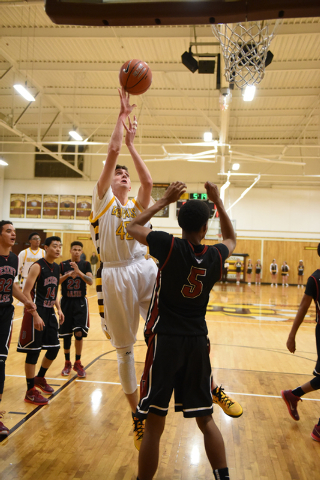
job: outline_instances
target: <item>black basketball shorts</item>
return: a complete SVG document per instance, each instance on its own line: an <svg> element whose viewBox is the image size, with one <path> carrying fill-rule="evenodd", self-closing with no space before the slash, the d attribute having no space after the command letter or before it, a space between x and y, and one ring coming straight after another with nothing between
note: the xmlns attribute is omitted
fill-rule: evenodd
<svg viewBox="0 0 320 480"><path fill-rule="evenodd" d="M183 412L184 417L199 417L212 414L213 410L211 388L212 374L207 340L207 336L170 336L159 334L149 338L146 360L144 370L140 384L140 401L136 411L140 418L146 418L149 412L162 416L167 416L169 404L173 391L175 396L175 412Z"/></svg>
<svg viewBox="0 0 320 480"><path fill-rule="evenodd" d="M33 318L31 314L25 311L23 318L19 337L17 351L24 353L40 351L42 349L47 350L51 348L60 348L60 344L58 336L58 322L53 308L42 307L37 305L37 310L40 317L41 317L45 324L42 331L36 330L34 326Z"/></svg>
<svg viewBox="0 0 320 480"><path fill-rule="evenodd" d="M14 309L13 305L9 305L4 307L0 307L0 357L5 360L7 357L12 335L12 324L14 313Z"/></svg>
<svg viewBox="0 0 320 480"><path fill-rule="evenodd" d="M65 297L61 297L61 309L64 314L65 318L64 324L60 325L59 332L59 337L61 338L72 335L76 332L82 330L82 337L87 337L88 332L90 325L89 321L89 317L88 302L86 297L73 298Z"/></svg>

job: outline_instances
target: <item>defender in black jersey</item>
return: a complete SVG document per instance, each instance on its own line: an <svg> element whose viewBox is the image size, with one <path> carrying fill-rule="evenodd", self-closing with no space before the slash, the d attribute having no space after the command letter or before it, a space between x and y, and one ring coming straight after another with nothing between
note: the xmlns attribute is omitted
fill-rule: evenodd
<svg viewBox="0 0 320 480"><path fill-rule="evenodd" d="M65 317L64 323L60 326L59 333L60 338L63 338L64 343L65 365L61 373L66 376L70 374L72 366L70 359L70 351L72 335L74 334L76 342L75 341L76 359L73 368L77 373L79 377L86 378L86 373L81 362L81 356L83 345L83 338L86 337L89 329L89 317L88 302L86 296L87 285L93 285L91 266L88 261L79 260L83 251L83 244L78 241L71 242L71 259L60 263L60 280L62 297L61 298L61 308Z"/></svg>
<svg viewBox="0 0 320 480"><path fill-rule="evenodd" d="M12 322L14 314L13 296L23 303L29 311L35 312L36 308L35 304L27 299L18 286L14 281L18 271L18 258L15 254L11 252L11 247L15 244L16 234L15 229L11 221L0 221L0 401L1 403L4 388L5 376L5 364L7 357L11 339L12 329ZM0 421L0 436L7 436L10 430ZM0 419L4 416L5 412L0 410Z"/></svg>
<svg viewBox="0 0 320 480"><path fill-rule="evenodd" d="M318 269L309 277L307 283L304 295L302 299L287 340L287 347L290 352L294 353L296 349L295 339L298 330L303 321L313 299L315 303L316 311L316 338L317 356L318 356L315 368L313 371L314 378L312 380L293 390L285 390L281 391L281 395L287 406L289 413L294 420L299 421L299 415L297 409L297 405L302 396L312 391L320 389L320 304L320 269ZM314 440L320 442L320 417L318 424L314 426L311 436ZM320 257L320 243L318 246L318 254Z"/></svg>
<svg viewBox="0 0 320 480"><path fill-rule="evenodd" d="M136 414L139 418L146 418L146 426L139 454L139 468L138 479L143 480L152 478L157 470L160 438L165 425L165 418L173 391L175 392L175 411L182 411L185 417L195 417L198 425L204 436L206 451L216 479L229 479L223 440L220 432L212 419L212 407L211 384L212 380L205 315L211 288L221 278L224 261L234 250L236 243L235 236L231 222L223 206L217 187L207 181L205 185L209 199L215 203L219 213L223 242L213 246L207 246L200 244L208 229L209 209L205 203L197 201L191 201L182 206L179 213L178 221L182 231L182 240L164 232L156 232L144 226L153 215L169 204L178 200L187 187L178 181L170 186L162 198L132 221L128 227L129 234L142 243L149 246L150 252L159 262L159 272L150 305L145 328L148 350L140 387L140 399Z"/></svg>
<svg viewBox="0 0 320 480"><path fill-rule="evenodd" d="M38 315L31 317L26 311L24 315L21 327L17 350L23 353L27 353L25 366L27 385L27 392L25 397L25 401L36 405L43 405L48 403L48 399L42 396L35 386L39 387L44 393L49 394L53 393L54 389L48 385L44 377L48 369L57 355L60 347L58 335L58 324L54 309L54 305L58 309L59 323L62 324L64 320L64 316L61 310L57 297L60 276L59 267L54 261L60 256L61 248L61 238L54 236L46 238L45 245L46 256L34 263L30 268L24 289L24 292L28 299L34 298L37 308ZM42 349L47 350L42 362L38 375L35 377L35 367Z"/></svg>

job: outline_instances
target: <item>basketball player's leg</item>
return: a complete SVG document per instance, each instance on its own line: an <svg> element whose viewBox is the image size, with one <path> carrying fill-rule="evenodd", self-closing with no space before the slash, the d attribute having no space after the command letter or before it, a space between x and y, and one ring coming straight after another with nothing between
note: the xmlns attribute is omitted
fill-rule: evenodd
<svg viewBox="0 0 320 480"><path fill-rule="evenodd" d="M138 480L151 480L154 476L158 467L159 459L159 449L161 436L164 430L166 417L157 415L149 412L145 425L145 430L139 454L138 467Z"/></svg>
<svg viewBox="0 0 320 480"><path fill-rule="evenodd" d="M218 478L224 479L223 472L225 469L227 472L227 465L225 448L223 439L220 431L213 420L212 415L201 417L197 417L196 420L199 428L204 436L204 443L207 456L213 470L220 470Z"/></svg>
<svg viewBox="0 0 320 480"><path fill-rule="evenodd" d="M88 303L86 297L81 297L79 298L75 298L73 302L72 325L72 329L74 333L75 341L75 362L73 368L73 370L77 372L78 377L82 378L86 378L86 373L84 368L81 362L81 357L83 349L83 339L87 336L89 328L89 318Z"/></svg>

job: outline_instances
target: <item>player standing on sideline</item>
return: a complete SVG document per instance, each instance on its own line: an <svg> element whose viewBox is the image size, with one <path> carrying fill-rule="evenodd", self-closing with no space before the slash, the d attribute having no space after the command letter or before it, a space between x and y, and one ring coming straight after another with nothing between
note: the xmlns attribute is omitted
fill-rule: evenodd
<svg viewBox="0 0 320 480"><path fill-rule="evenodd" d="M304 269L303 260L301 260L299 261L298 270L298 288L303 287L303 281Z"/></svg>
<svg viewBox="0 0 320 480"><path fill-rule="evenodd" d="M288 284L289 270L290 270L288 265L286 261L284 261L282 266L281 267L282 284L283 288L284 286L288 287L289 286Z"/></svg>
<svg viewBox="0 0 320 480"><path fill-rule="evenodd" d="M156 265L152 259L145 260L147 249L128 234L127 226L133 218L150 204L153 183L150 173L133 145L137 127L135 116L132 124L129 117L129 129L124 124L135 106L129 105L129 96L123 89L119 92L120 98L120 113L109 144L107 158L101 174L93 192L93 211L90 217L92 237L101 262L97 275L96 283L100 316L102 317L102 328L106 335L117 350L118 369L121 385L132 411L135 447L139 449L143 433L144 423L134 416L138 402L137 380L135 370L133 349L139 324L140 313L145 318L147 313L157 272ZM130 178L127 167L116 164L121 149L124 126L126 130L125 141L134 163L141 184L137 196L128 201L128 194L131 189Z"/></svg>
<svg viewBox="0 0 320 480"><path fill-rule="evenodd" d="M28 299L34 298L37 309L37 313L32 316L27 312L25 312L22 322L18 344L17 348L18 352L27 353L26 358L25 367L27 386L25 401L37 405L44 405L48 404L48 399L42 396L35 386L39 387L41 390L47 394L53 393L54 389L48 385L44 376L59 352L60 345L58 335L58 324L53 307L56 306L58 312L60 325L64 322L64 317L57 299L57 295L59 283L59 266L53 261L60 256L61 248L61 240L58 236L47 237L45 244L45 257L34 263L30 268L23 293L25 294ZM41 349L48 350L43 358L41 366L37 376L35 378L35 370Z"/></svg>
<svg viewBox="0 0 320 480"><path fill-rule="evenodd" d="M278 266L275 259L274 258L270 266L271 280L271 287L273 287L273 282L277 288L277 280L278 270Z"/></svg>
<svg viewBox="0 0 320 480"><path fill-rule="evenodd" d="M255 283L257 285L261 285L261 270L262 268L261 261L262 260L258 259L256 264L255 267L256 280Z"/></svg>
<svg viewBox="0 0 320 480"><path fill-rule="evenodd" d="M12 322L14 314L13 296L23 303L29 312L37 310L35 304L28 299L14 281L18 271L18 257L10 251L15 242L16 234L13 224L9 221L2 220L0 223L0 401L1 403L4 388L5 376L5 364L7 357L11 339L12 329ZM10 430L0 421L0 436L7 436ZM5 412L0 410L0 418L3 418Z"/></svg>
<svg viewBox="0 0 320 480"><path fill-rule="evenodd" d="M313 371L314 378L312 380L293 390L285 390L281 391L281 395L287 406L289 413L294 420L298 421L300 417L297 410L298 401L300 401L302 396L312 391L320 389L320 304L320 290L319 286L320 280L320 269L318 269L309 277L307 283L304 295L301 302L286 343L288 350L292 353L294 353L296 349L296 345L295 341L297 332L303 321L313 299L316 307L316 332L317 362L314 370ZM311 436L314 440L320 442L320 417L318 424L314 426ZM317 250L320 257L320 242Z"/></svg>
<svg viewBox="0 0 320 480"><path fill-rule="evenodd" d="M89 326L89 315L88 302L86 296L86 285L92 285L93 281L92 277L91 266L89 262L80 260L83 247L82 243L78 241L71 242L71 259L60 263L60 284L62 284L61 291L61 309L64 315L65 319L59 330L59 337L63 339L64 344L65 366L61 373L62 375L66 376L70 374L72 366L70 359L70 354L71 340L74 333L75 339L75 347L76 359L73 368L77 373L79 377L86 378L86 373L81 362L81 356L83 345L83 338L87 337Z"/></svg>
<svg viewBox="0 0 320 480"><path fill-rule="evenodd" d="M21 289L23 290L29 270L32 264L39 259L45 257L45 250L41 249L40 246L41 238L37 232L33 232L29 235L28 239L30 243L30 247L21 251L18 256L19 264L18 270L19 278L21 275L21 283L20 281ZM21 306L24 304L20 302L18 305Z"/></svg>
<svg viewBox="0 0 320 480"><path fill-rule="evenodd" d="M184 417L191 418L195 417L198 425L204 436L205 448L216 479L225 480L229 479L223 438L212 417L211 384L212 378L205 316L211 288L221 278L224 261L234 250L236 243L236 237L230 220L225 210L217 186L207 181L205 186L209 200L215 203L219 213L223 242L213 246L201 245L208 228L209 210L206 204L195 200L187 202L181 207L178 218L179 225L182 229L182 240L164 232L156 232L144 226L156 213L166 206L178 200L186 190L186 184L176 181L168 189L162 198L131 222L127 228L132 237L149 247L151 255L159 260L159 271L148 314L145 331L148 348L144 370L140 386L140 400L136 414L141 418L147 418L144 434L139 455L139 465L138 480L151 480L156 472L159 458L159 446L172 393L175 391L175 410L183 412Z"/></svg>

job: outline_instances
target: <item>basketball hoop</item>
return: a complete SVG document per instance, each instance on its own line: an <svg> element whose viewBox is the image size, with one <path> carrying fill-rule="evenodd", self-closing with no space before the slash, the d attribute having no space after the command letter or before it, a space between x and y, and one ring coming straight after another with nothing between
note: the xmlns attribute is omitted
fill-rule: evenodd
<svg viewBox="0 0 320 480"><path fill-rule="evenodd" d="M213 33L220 42L225 63L225 70L224 74L229 84L233 84L241 89L248 85L259 84L264 77L266 60L269 46L275 34L275 30L281 20L277 20L273 26L270 21L251 22L247 22L243 24L224 24L212 25L212 29Z"/></svg>

